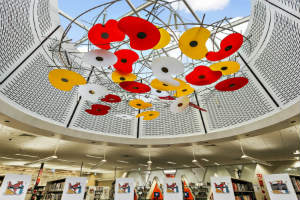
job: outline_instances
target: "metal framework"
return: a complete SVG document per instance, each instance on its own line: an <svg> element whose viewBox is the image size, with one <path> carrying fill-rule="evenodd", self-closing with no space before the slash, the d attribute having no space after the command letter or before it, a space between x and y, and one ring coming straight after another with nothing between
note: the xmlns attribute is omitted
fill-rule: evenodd
<svg viewBox="0 0 300 200"><path fill-rule="evenodd" d="M183 0L166 1L164 0L156 0L148 1L136 8L130 0L113 0L90 9L82 13L75 18L72 18L62 11L59 14L71 21L69 25L66 29L58 45L54 46L52 51L60 54L60 62L64 64L64 66L54 66L52 67L65 68L73 70L89 71L87 79L101 84L107 87L111 91L119 95L123 99L129 100L136 98L143 98L150 99L150 101L156 101L157 97L152 93L144 95L136 94L130 94L123 90L110 79L109 74L113 72L112 67L99 69L88 67L83 67L83 63L81 63L75 67L75 59L82 57L82 52L64 50L63 44L69 43L68 33L74 23L88 32L89 28L80 22L80 18L91 11L97 10L99 14L92 19L90 24L105 23L106 19L106 14L112 6L117 6L119 2L126 3L130 8L132 10L122 15L119 19L125 16L135 15L146 19L158 26L165 28L170 34L172 38L171 43L165 48L158 50L151 50L139 52L140 60L134 65L134 73L139 78L136 80L150 85L152 77L152 72L150 69L151 60L164 55L167 56L174 56L174 52L179 49L178 44L179 36L190 27L201 26L210 29L211 33L210 41L214 51L218 50L218 43L222 40L219 38L220 34L226 35L235 32L234 27L249 21L249 17L238 20L231 23L229 18L226 17L219 21L209 24L205 24L205 15L202 16L202 20L199 18L187 1ZM178 78L184 78L186 74L192 71L195 66L200 65L208 65L210 62L206 60L195 60L187 59L181 52L176 56L185 64L186 68L184 73L178 76ZM182 1L186 7L195 19L191 21L184 21L180 13L172 7L172 3L177 3ZM87 32L81 39L73 44L76 46L84 46L88 51L96 47L89 43L85 43L87 39ZM112 44L112 51L124 48L129 48L129 40L124 41L116 44ZM206 89L200 88L196 90L196 94L203 92L214 92L214 88L208 87ZM230 59L235 60L235 56ZM174 95L171 91L169 95ZM243 73L242 69L239 73Z"/></svg>

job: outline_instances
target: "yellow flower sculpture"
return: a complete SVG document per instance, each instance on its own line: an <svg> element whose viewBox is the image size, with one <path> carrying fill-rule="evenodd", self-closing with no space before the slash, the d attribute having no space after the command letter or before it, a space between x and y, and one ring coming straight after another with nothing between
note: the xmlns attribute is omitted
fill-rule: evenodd
<svg viewBox="0 0 300 200"><path fill-rule="evenodd" d="M160 36L161 36L160 39L159 43L154 47L152 48L155 49L159 49L163 48L169 44L171 40L170 34L164 29L163 28L159 28Z"/></svg>
<svg viewBox="0 0 300 200"><path fill-rule="evenodd" d="M127 81L135 81L137 77L135 77L137 76L131 73L122 73L118 71L114 71L112 74L112 78L113 82L118 83L124 82Z"/></svg>
<svg viewBox="0 0 300 200"><path fill-rule="evenodd" d="M82 85L86 84L86 81L84 77L77 73L76 72L65 69L55 69L51 71L50 71L48 75L49 82L50 82L52 86L60 90L65 91L71 91L74 86L78 85Z"/></svg>
<svg viewBox="0 0 300 200"><path fill-rule="evenodd" d="M176 92L174 96L177 97L181 97L189 95L193 93L194 92L194 88L193 88L188 84L183 81L180 81L181 84L180 85L178 89L176 89Z"/></svg>
<svg viewBox="0 0 300 200"><path fill-rule="evenodd" d="M144 117L143 118L143 120L152 120L157 118L158 116L159 118L160 112L156 111L146 111L144 112L143 112L137 115L136 118Z"/></svg>
<svg viewBox="0 0 300 200"><path fill-rule="evenodd" d="M157 79L153 79L155 80L152 80L150 84L152 88L157 89L155 90L166 91L171 91L176 90L177 87L175 86L170 85L163 82ZM175 80L177 80L176 78Z"/></svg>
<svg viewBox="0 0 300 200"><path fill-rule="evenodd" d="M224 61L226 62L221 62L214 64L210 66L210 69L214 71L218 71L222 72L222 75L230 75L235 73L239 71L240 69L240 64L234 61Z"/></svg>
<svg viewBox="0 0 300 200"><path fill-rule="evenodd" d="M181 49L182 53L189 57L193 59L201 59L205 57L208 51L206 45L206 43L209 38L211 33L208 29L201 27L195 27L190 29L183 33L179 40L179 48Z"/></svg>
<svg viewBox="0 0 300 200"><path fill-rule="evenodd" d="M143 102L145 101L138 99L133 100L129 101L129 105L134 108L139 109L146 109L152 107L152 104L151 103Z"/></svg>

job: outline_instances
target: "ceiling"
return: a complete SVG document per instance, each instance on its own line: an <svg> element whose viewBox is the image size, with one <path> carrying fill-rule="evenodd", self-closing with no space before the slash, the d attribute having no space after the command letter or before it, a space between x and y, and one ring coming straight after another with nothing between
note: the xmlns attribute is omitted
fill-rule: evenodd
<svg viewBox="0 0 300 200"><path fill-rule="evenodd" d="M152 163L152 169L195 167L192 162L194 150L196 159L201 163L200 164L206 166L215 165L216 162L222 165L228 165L246 163L250 161L240 159L242 154L240 144L241 143L246 154L253 157L270 162L276 165L280 160L284 163L290 163L296 161L295 156L293 153L296 149L300 149L300 130L299 125L294 125L298 122L294 122L287 128L258 136L242 138L229 141L222 141L214 143L205 143L201 145L190 144L182 145L171 145L153 148L153 147L122 145L99 145L62 140L55 137L46 137L38 136L3 125L0 125L0 165L14 165L23 166L24 163L31 162L35 160L53 155L58 144L57 154L60 160L54 160L46 163L45 168L64 169L78 171L83 161L83 171L103 172L101 173L112 172L116 168L123 171L141 169L146 171L146 163L148 159L148 154L150 151ZM90 170L95 164L102 160L105 153L107 162L94 170ZM24 154L38 157L31 157L15 154ZM204 158L209 159L208 163L200 159ZM100 158L88 157L87 155L95 156ZM173 162L177 164L169 164L166 162ZM39 163L31 166L38 167Z"/></svg>

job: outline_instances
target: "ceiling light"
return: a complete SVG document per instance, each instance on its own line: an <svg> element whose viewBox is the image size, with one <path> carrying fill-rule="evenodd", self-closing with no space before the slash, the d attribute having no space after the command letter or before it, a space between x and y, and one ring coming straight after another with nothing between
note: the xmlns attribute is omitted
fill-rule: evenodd
<svg viewBox="0 0 300 200"><path fill-rule="evenodd" d="M194 160L193 158L192 163L197 163L198 162L195 158Z"/></svg>
<svg viewBox="0 0 300 200"><path fill-rule="evenodd" d="M86 154L86 157L95 158L100 159L104 158L101 156L97 156Z"/></svg>
<svg viewBox="0 0 300 200"><path fill-rule="evenodd" d="M165 168L159 167L155 167L158 169L163 169Z"/></svg>
<svg viewBox="0 0 300 200"><path fill-rule="evenodd" d="M220 164L216 162L214 164L219 166Z"/></svg>
<svg viewBox="0 0 300 200"><path fill-rule="evenodd" d="M183 167L191 167L188 165L183 165Z"/></svg>
<svg viewBox="0 0 300 200"><path fill-rule="evenodd" d="M300 168L300 161L297 161L294 165L295 168Z"/></svg>
<svg viewBox="0 0 300 200"><path fill-rule="evenodd" d="M244 154L240 157L244 159L248 158L248 156Z"/></svg>
<svg viewBox="0 0 300 200"><path fill-rule="evenodd" d="M209 162L209 160L205 158L203 158L200 160L207 162Z"/></svg>
<svg viewBox="0 0 300 200"><path fill-rule="evenodd" d="M176 163L174 162L168 161L167 163L172 165L176 165Z"/></svg>
<svg viewBox="0 0 300 200"><path fill-rule="evenodd" d="M128 164L130 162L119 160L116 161L118 162Z"/></svg>
<svg viewBox="0 0 300 200"><path fill-rule="evenodd" d="M299 160L300 158L300 157L295 157L296 160Z"/></svg>
<svg viewBox="0 0 300 200"><path fill-rule="evenodd" d="M21 159L17 159L3 156L1 158L0 156L1 159L12 160L19 160Z"/></svg>
<svg viewBox="0 0 300 200"><path fill-rule="evenodd" d="M146 162L148 163L146 164L152 164L152 161L150 160Z"/></svg>
<svg viewBox="0 0 300 200"><path fill-rule="evenodd" d="M300 155L300 151L298 150L297 150L292 154L296 155Z"/></svg>
<svg viewBox="0 0 300 200"><path fill-rule="evenodd" d="M268 162L255 158L252 157L245 154L244 154L240 157L243 159L249 160L256 163L262 164L268 166L272 166L272 164Z"/></svg>
<svg viewBox="0 0 300 200"><path fill-rule="evenodd" d="M93 166L97 164L95 163L86 163L89 165L93 165Z"/></svg>
<svg viewBox="0 0 300 200"><path fill-rule="evenodd" d="M41 159L28 163L24 164L26 166L38 163L42 163L57 159L58 159L58 156L55 155Z"/></svg>
<svg viewBox="0 0 300 200"><path fill-rule="evenodd" d="M38 158L38 156L31 155L23 154L15 154L16 156L20 156L34 158Z"/></svg>
<svg viewBox="0 0 300 200"><path fill-rule="evenodd" d="M171 170L164 170L164 174L176 174L177 170L173 169Z"/></svg>
<svg viewBox="0 0 300 200"><path fill-rule="evenodd" d="M106 159L102 159L101 162L107 162L107 160Z"/></svg>

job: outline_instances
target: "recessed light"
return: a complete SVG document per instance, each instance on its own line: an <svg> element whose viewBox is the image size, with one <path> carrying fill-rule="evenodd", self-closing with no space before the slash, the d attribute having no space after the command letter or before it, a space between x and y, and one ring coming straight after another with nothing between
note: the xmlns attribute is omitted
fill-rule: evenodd
<svg viewBox="0 0 300 200"><path fill-rule="evenodd" d="M300 151L298 150L297 150L292 154L296 155L300 155Z"/></svg>
<svg viewBox="0 0 300 200"><path fill-rule="evenodd" d="M101 159L104 157L92 155L86 154L86 157L94 158Z"/></svg>
<svg viewBox="0 0 300 200"><path fill-rule="evenodd" d="M98 164L94 163L87 163L89 165L91 165L94 166Z"/></svg>
<svg viewBox="0 0 300 200"><path fill-rule="evenodd" d="M203 158L200 160L207 162L209 162L209 160L205 158Z"/></svg>
<svg viewBox="0 0 300 200"><path fill-rule="evenodd" d="M117 160L117 162L128 164L129 162L121 160Z"/></svg>
<svg viewBox="0 0 300 200"><path fill-rule="evenodd" d="M31 155L23 154L15 154L16 156L20 156L34 158L38 158L38 156Z"/></svg>
<svg viewBox="0 0 300 200"><path fill-rule="evenodd" d="M174 162L168 161L167 163L172 165L176 165L176 163Z"/></svg>

